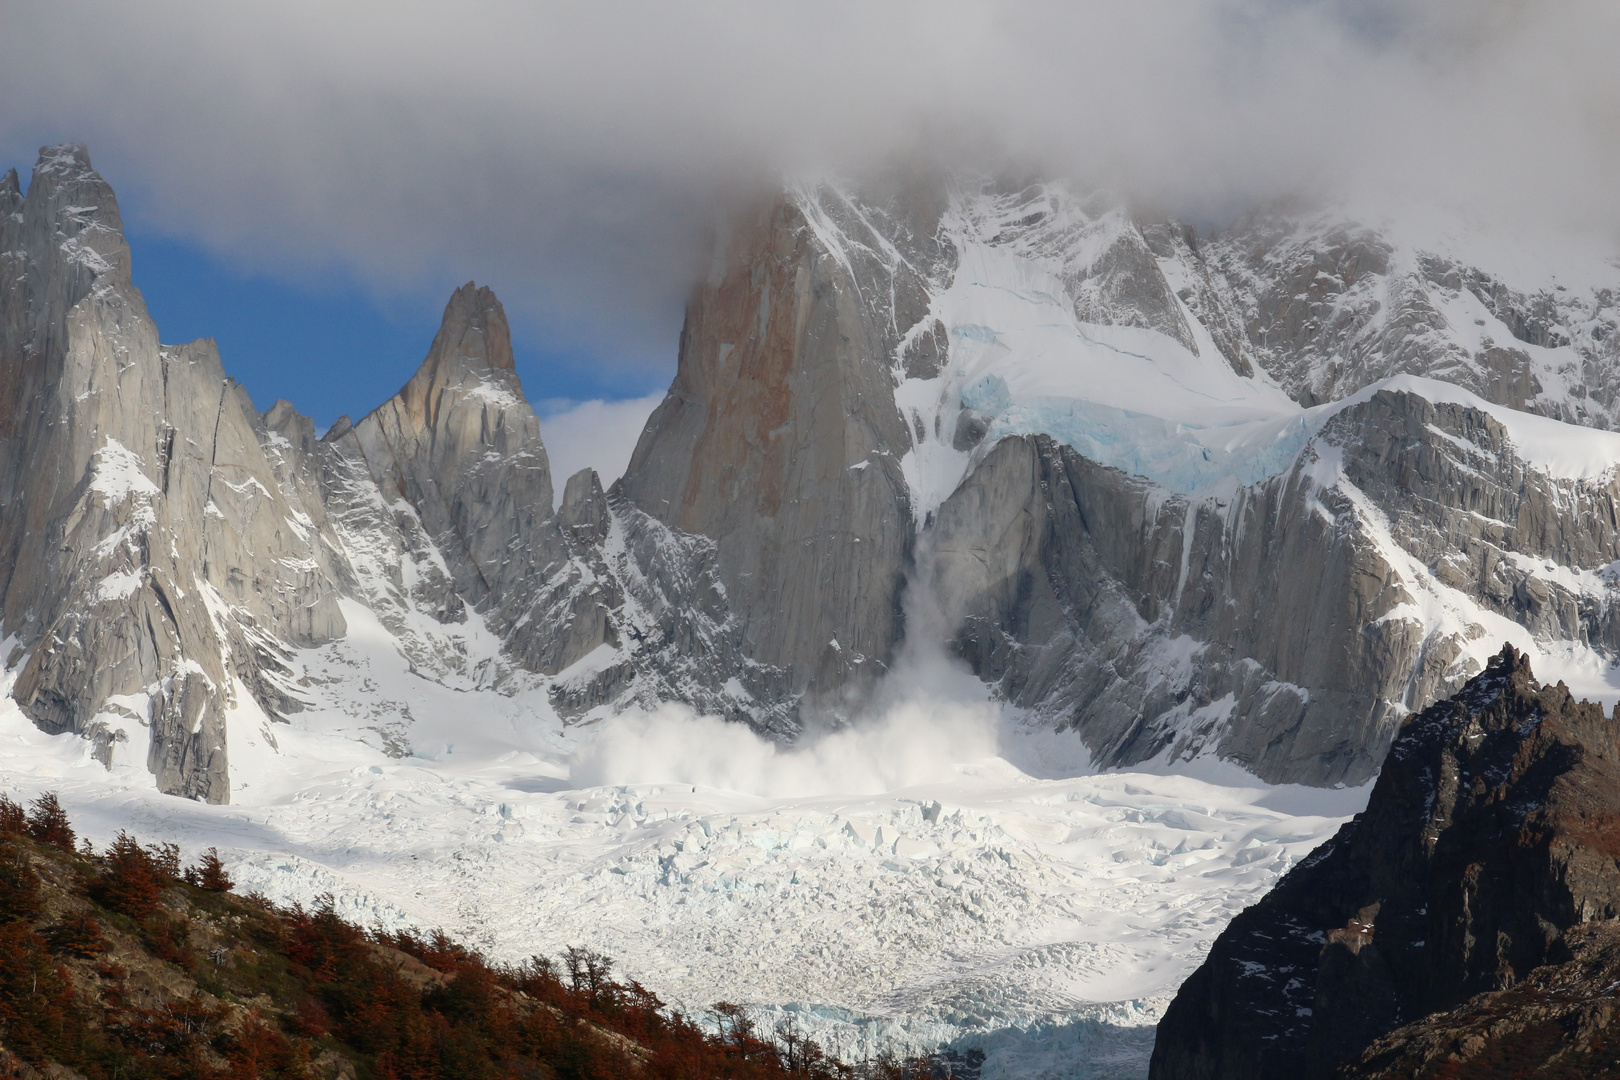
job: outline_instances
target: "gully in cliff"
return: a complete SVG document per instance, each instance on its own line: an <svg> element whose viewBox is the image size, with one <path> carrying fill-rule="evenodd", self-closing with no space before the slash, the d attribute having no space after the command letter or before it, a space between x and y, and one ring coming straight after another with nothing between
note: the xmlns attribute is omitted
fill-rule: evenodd
<svg viewBox="0 0 1620 1080"><path fill-rule="evenodd" d="M1408 719L1390 751L1366 809L1226 928L1197 972L1185 983L1159 1026L1150 1075L1155 1080L1370 1076L1498 1075L1620 1075L1620 1031L1612 989L1620 974L1620 952L1611 940L1620 912L1620 725L1597 705L1576 701L1564 685L1539 685L1524 654L1508 646L1456 695Z"/></svg>

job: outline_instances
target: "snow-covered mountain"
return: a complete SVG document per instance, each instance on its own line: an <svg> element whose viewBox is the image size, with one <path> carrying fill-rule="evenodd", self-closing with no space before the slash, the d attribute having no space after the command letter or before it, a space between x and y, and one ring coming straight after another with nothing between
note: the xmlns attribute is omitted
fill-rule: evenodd
<svg viewBox="0 0 1620 1080"><path fill-rule="evenodd" d="M1273 781L1359 782L1372 775L1401 716L1456 687L1508 638L1569 679L1605 685L1615 634L1609 566L1616 558L1614 471L1620 440L1600 429L1620 270L1608 263L1585 290L1514 291L1502 277L1340 221L1266 214L1204 242L1174 223L1137 221L1115 202L1050 183L1012 188L918 179L866 187L825 183L794 188L732 232L710 278L693 292L675 385L645 432L622 490L669 525L717 539L721 576L760 659L787 670L791 688L822 708L888 662L903 635L902 596L914 573L944 606L954 650L1034 720L1074 729L1102 764L1214 751Z"/></svg>
<svg viewBox="0 0 1620 1080"><path fill-rule="evenodd" d="M489 289L458 289L418 374L372 413L321 434L286 401L258 413L208 342L163 346L133 283L115 198L80 146L46 148L25 194L13 172L0 189L0 622L6 783L25 793L61 786L77 818L226 850L240 879L283 900L336 892L362 917L452 927L505 956L590 939L688 1006L728 986L828 1026L938 1042L1017 1027L1119 1055L1119 1076L1145 1064L1141 1033L1232 912L1261 893L1363 796L1266 785L1358 785L1373 775L1402 716L1452 692L1508 641L1582 695L1614 699L1620 525L1615 358L1620 266L1512 258L1468 236L1435 238L1321 211L1268 210L1210 236L1060 183L981 181L921 174L795 184L737 216L691 296L675 380L619 482L552 477L540 426L516 379L504 313ZM787 781L808 760L819 779L800 790ZM1004 1046L1013 1074L1040 1070Z"/></svg>
<svg viewBox="0 0 1620 1080"><path fill-rule="evenodd" d="M349 635L344 602L362 605L419 673L453 687L515 690L539 680L551 688L561 715L675 699L764 726L784 726L773 673L745 656L713 568L712 542L673 534L585 474L572 479L557 513L539 425L516 380L504 314L489 289L458 289L422 368L400 392L356 424L344 419L318 440L311 422L282 401L261 415L222 369L212 341L163 347L131 277L115 197L78 146L44 150L25 198L12 172L1 186L5 345L0 540L6 655L18 704L42 729L82 734L104 761L143 757L162 791L226 802L231 783L225 715L248 698L273 722L316 704L320 691L295 673L294 654ZM407 753L409 717L394 717L377 729L385 745Z"/></svg>
<svg viewBox="0 0 1620 1080"><path fill-rule="evenodd" d="M19 704L45 729L79 731L105 756L144 753L163 790L222 801L230 783L222 716L241 693L278 718L312 700L288 675L292 652L344 637L343 598L366 605L424 676L500 690L543 684L558 715L574 720L672 699L788 737L809 717L858 712L906 636L906 589L924 588L943 610L945 635L978 675L1036 722L1074 729L1100 764L1215 752L1272 781L1359 782L1370 776L1401 716L1458 686L1506 638L1571 679L1603 681L1617 637L1609 565L1619 558L1610 388L1620 271L1613 263L1526 285L1521 266L1495 271L1326 214L1260 213L1211 238L1052 182L1018 187L905 174L879 184L802 183L736 221L692 296L675 381L614 490L577 475L556 512L542 433L515 377L504 314L488 289L459 289L421 369L393 399L321 436L285 402L259 415L206 342L162 347L131 280L114 197L79 147L47 148L26 194L5 180L4 518L4 626Z"/></svg>

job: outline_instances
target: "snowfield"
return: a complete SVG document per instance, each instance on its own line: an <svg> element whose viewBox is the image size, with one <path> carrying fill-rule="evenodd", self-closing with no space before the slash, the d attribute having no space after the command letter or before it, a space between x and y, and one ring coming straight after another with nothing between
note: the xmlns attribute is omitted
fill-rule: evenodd
<svg viewBox="0 0 1620 1080"><path fill-rule="evenodd" d="M1194 762L1199 778L1157 770L1094 774L1074 736L1028 731L985 701L976 681L935 661L892 686L881 711L862 724L783 748L743 728L674 707L565 730L536 691L454 690L415 675L378 626L301 658L320 703L288 724L265 720L242 689L231 721L233 805L210 806L154 793L137 724L110 771L89 756L85 740L40 733L5 695L0 720L3 786L15 799L57 789L81 833L100 845L124 827L148 842L176 841L187 855L217 844L242 890L305 905L328 893L351 919L387 927L442 927L504 961L584 943L615 957L619 969L694 1014L721 998L752 1004L766 1021L783 1010L846 1056L873 1052L884 1045L980 1047L989 1053L985 1076L1144 1077L1154 1022L1219 930L1363 804L1367 791L1264 787L1234 768Z"/></svg>

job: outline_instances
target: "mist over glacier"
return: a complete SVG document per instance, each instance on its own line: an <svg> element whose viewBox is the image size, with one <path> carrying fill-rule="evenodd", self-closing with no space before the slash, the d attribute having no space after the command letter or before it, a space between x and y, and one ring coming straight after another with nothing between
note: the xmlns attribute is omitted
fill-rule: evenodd
<svg viewBox="0 0 1620 1080"><path fill-rule="evenodd" d="M929 556L926 541L906 590L907 631L891 667L880 676L875 688L848 708L811 713L797 739L787 744L717 717L700 715L680 704L665 704L652 711L628 712L599 723L570 758L570 782L577 787L652 783L701 786L771 798L841 795L873 795L956 779L962 767L997 757L1003 742L1017 737L1014 716L962 662L946 653L944 620L927 572Z"/></svg>
<svg viewBox="0 0 1620 1080"><path fill-rule="evenodd" d="M880 715L828 732L810 732L794 745L784 745L724 719L697 714L683 705L666 705L650 713L626 714L604 721L570 760L569 782L577 787L646 784L693 785L766 797L798 797L837 794L877 794L950 779L958 766L988 758L996 754L999 712L991 706L934 698L895 705Z"/></svg>

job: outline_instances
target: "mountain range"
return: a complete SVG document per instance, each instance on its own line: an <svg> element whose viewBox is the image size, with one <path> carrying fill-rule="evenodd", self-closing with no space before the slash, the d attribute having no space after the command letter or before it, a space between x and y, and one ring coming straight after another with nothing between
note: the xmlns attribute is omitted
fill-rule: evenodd
<svg viewBox="0 0 1620 1080"><path fill-rule="evenodd" d="M928 602L928 630L1030 724L1072 732L1100 767L1218 755L1270 782L1357 785L1374 775L1404 715L1454 691L1509 640L1549 673L1600 684L1620 642L1617 618L1620 268L1601 262L1547 270L1458 237L1421 242L1326 211L1269 207L1210 235L1057 181L974 179L901 169L859 182L799 182L733 216L688 303L675 378L621 478L552 477L539 423L517 380L505 312L489 288L458 288L420 370L372 413L321 432L286 401L259 412L208 340L164 346L135 285L115 195L79 145L44 148L24 194L15 171L0 183L0 632L14 700L43 731L81 734L103 761L144 759L161 791L219 803L230 798L232 724L254 725L273 745L276 723L322 699L299 653L376 625L420 676L454 688L539 689L565 723L675 700L790 742L808 725L858 716ZM396 716L364 730L398 754L410 751L410 719Z"/></svg>

